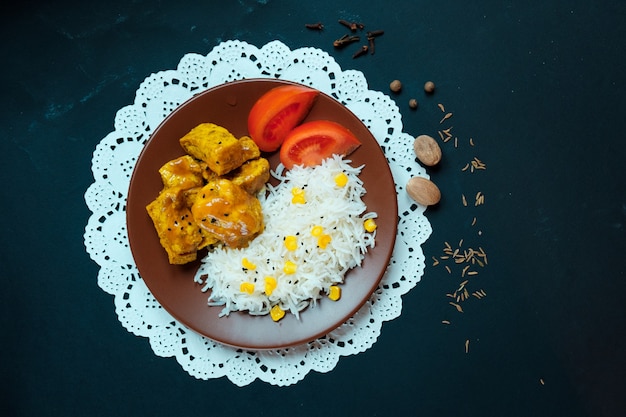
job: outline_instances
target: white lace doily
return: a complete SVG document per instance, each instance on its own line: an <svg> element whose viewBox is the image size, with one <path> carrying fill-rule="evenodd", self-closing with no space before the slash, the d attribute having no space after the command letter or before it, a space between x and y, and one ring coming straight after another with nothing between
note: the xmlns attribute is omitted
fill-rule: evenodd
<svg viewBox="0 0 626 417"><path fill-rule="evenodd" d="M188 54L181 59L177 69L155 73L146 78L137 90L134 103L119 110L115 118L115 130L102 139L94 151L92 169L95 181L85 192L86 203L92 213L85 230L84 240L87 252L100 267L98 283L103 290L114 296L116 312L122 325L135 335L148 338L155 354L164 357L174 356L186 372L199 379L227 377L238 386L244 386L257 379L281 386L293 384L303 379L310 371L327 372L333 370L341 356L357 354L370 348L380 335L382 324L399 316L402 308L401 296L414 287L422 276L425 265L421 244L429 237L432 229L424 213L425 207L416 204L406 196L404 186L410 177L417 175L427 177L425 170L416 162L411 152L413 137L404 133L399 109L389 96L369 89L364 75L358 71L341 69L332 57L322 50L311 48L290 49L277 40L258 48L242 41L227 41L215 47L208 55ZM140 277L133 260L126 233L125 202L130 179L136 160L151 133L168 114L192 96L210 87L234 80L261 77L279 78L311 86L337 99L359 117L380 143L390 164L398 194L399 219L397 240L390 265L378 289L354 317L324 337L309 343L288 349L261 351L247 351L226 346L199 335L179 323L158 304Z"/></svg>

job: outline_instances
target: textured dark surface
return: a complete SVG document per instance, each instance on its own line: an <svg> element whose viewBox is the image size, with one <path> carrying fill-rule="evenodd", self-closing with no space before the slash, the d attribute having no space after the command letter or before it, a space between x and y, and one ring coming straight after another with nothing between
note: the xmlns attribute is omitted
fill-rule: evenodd
<svg viewBox="0 0 626 417"><path fill-rule="evenodd" d="M246 415L483 416L622 416L626 346L624 332L626 185L623 172L624 146L626 5L622 2L558 1L538 2L289 2L285 1L179 2L25 2L3 12L0 153L3 158L0 228L4 244L0 252L2 347L0 405L5 416L113 415ZM297 385L279 388L258 381L239 389L225 378L200 382L189 376L173 358L155 357L147 340L128 333L117 320L112 298L97 286L98 267L85 252L82 237L89 213L82 196L92 180L90 165L94 146L113 129L114 112L132 102L136 88L152 72L174 68L184 53L208 53L219 42L236 38L260 46L277 38L292 49L308 45L329 51L343 68L363 71L371 89L387 92L390 80L402 79L405 88L396 97L407 133L437 135L442 114L435 104L443 103L450 112L460 148L446 142L442 164L429 172L444 194L440 205L427 211L434 232L424 247L428 266L420 284L403 298L403 314L385 325L377 343L364 354L343 358L330 374L310 373ZM468 301L462 314L451 308L445 294L455 290L460 280L432 263L431 256L440 256L445 240L455 245L462 238L465 246L484 246L490 262L470 284L487 292L485 299ZM353 49L334 51L332 41L346 32L338 18L362 21L370 29L384 29L374 55L352 60ZM487 164L485 172L463 173L459 169L475 155ZM483 207L463 207L460 202L463 192L472 203L477 190L486 194ZM434 96L425 96L421 85L430 78L438 84ZM304 29L304 24L320 21L327 27L320 33ZM417 97L421 107L412 112L406 102Z"/></svg>

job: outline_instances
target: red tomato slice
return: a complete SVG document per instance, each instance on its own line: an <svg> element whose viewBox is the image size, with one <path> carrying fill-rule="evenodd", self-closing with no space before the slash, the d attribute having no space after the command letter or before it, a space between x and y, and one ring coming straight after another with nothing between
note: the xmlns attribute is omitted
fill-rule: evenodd
<svg viewBox="0 0 626 417"><path fill-rule="evenodd" d="M280 160L287 169L291 169L295 165L313 166L318 165L324 160L335 155L348 155L358 148L361 144L360 142L352 132L343 126L335 122L324 120L318 120L305 123L293 129L287 136L284 141L280 150Z"/></svg>
<svg viewBox="0 0 626 417"><path fill-rule="evenodd" d="M303 86L288 85L273 88L260 97L253 106L248 116L248 131L251 137L260 149L265 152L272 152L279 148L287 134L307 116L315 101L319 95L319 91Z"/></svg>

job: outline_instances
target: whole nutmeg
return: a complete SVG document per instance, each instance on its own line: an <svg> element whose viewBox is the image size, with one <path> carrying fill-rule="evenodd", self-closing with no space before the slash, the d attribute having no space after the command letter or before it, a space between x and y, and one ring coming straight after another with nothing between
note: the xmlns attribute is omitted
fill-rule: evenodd
<svg viewBox="0 0 626 417"><path fill-rule="evenodd" d="M396 93L401 91L400 90L402 89L402 85L401 81L397 80L393 80L390 84L390 89L391 91Z"/></svg>
<svg viewBox="0 0 626 417"><path fill-rule="evenodd" d="M435 91L435 86L434 82L430 81L427 81L424 86L424 89L426 93L431 94Z"/></svg>
<svg viewBox="0 0 626 417"><path fill-rule="evenodd" d="M442 156L442 152L440 147L435 139L428 135L420 135L416 137L413 145L414 151L419 161L423 164L427 166L433 166L439 163Z"/></svg>
<svg viewBox="0 0 626 417"><path fill-rule="evenodd" d="M417 109L418 107L418 102L415 98L411 98L413 99L410 99L408 104L411 109Z"/></svg>
<svg viewBox="0 0 626 417"><path fill-rule="evenodd" d="M413 177L407 182L406 189L407 193L413 200L422 205L429 206L439 203L441 197L441 193L438 187L430 180L422 177Z"/></svg>

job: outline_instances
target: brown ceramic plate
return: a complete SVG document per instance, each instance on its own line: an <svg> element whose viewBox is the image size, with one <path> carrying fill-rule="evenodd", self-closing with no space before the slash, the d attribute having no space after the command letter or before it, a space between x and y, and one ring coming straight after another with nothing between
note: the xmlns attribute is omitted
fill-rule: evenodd
<svg viewBox="0 0 626 417"><path fill-rule="evenodd" d="M193 279L201 261L181 266L170 265L145 208L158 194L162 187L158 169L166 162L184 154L178 139L202 122L211 122L223 126L239 137L247 134L247 116L254 102L265 92L272 88L289 82L272 79L249 79L220 85L198 94L171 113L154 132L139 157L131 179L127 201L127 227L131 250L140 274L157 301L176 319L199 334L228 345L249 349L269 349L289 347L308 342L323 336L343 323L356 313L377 287L386 269L392 253L397 229L397 201L393 179L385 157L378 143L367 128L355 115L333 98L322 93L306 120L329 119L343 124L359 137L363 145L349 156L355 166L365 165L360 176L367 190L364 200L368 211L378 212L376 246L368 252L361 266L349 272L343 285L341 300L334 302L323 298L315 307L307 308L298 319L288 313L280 322L273 322L269 316L254 317L244 312L231 313L228 317L218 317L222 307L208 307L207 301L208 296ZM278 154L266 155L274 168L278 163Z"/></svg>

